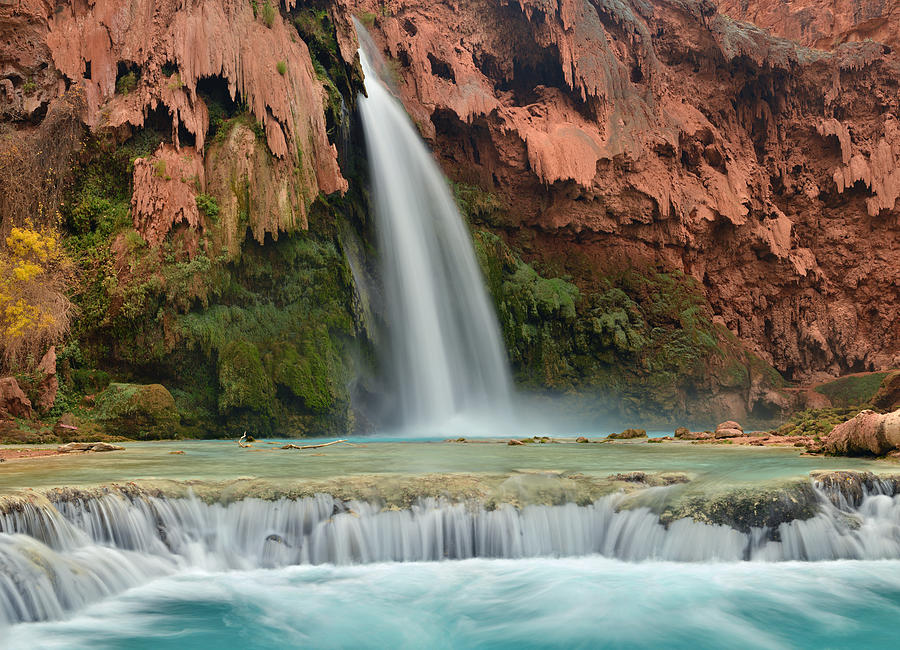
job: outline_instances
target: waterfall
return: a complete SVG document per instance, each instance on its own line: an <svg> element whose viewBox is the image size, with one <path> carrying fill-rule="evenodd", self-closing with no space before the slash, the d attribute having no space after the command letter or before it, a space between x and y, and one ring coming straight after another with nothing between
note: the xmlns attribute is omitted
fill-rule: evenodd
<svg viewBox="0 0 900 650"><path fill-rule="evenodd" d="M510 416L511 378L500 332L474 253L469 234L458 211L445 178L404 109L377 74L387 68L364 28L357 22L367 97L360 96L359 104L368 152L390 335L392 370L397 388L401 425L419 430L432 428L442 432L472 433L473 422L504 421Z"/></svg>
<svg viewBox="0 0 900 650"><path fill-rule="evenodd" d="M104 496L22 504L0 515L0 624L60 618L65 613L158 577L193 568L214 571L272 568L302 564L351 564L385 562L436 561L475 558L515 558L599 555L629 561L662 560L687 562L867 559L900 559L900 496L891 496L877 485L856 507L839 501L818 486L819 513L809 519L786 522L774 529L753 529L745 533L726 526L705 524L685 517L665 525L649 508L620 509L626 496L616 493L586 505L530 505L520 509L506 504L491 510L478 503L454 503L432 498L421 499L405 510L382 509L381 504L337 499L329 495L270 501L252 498L225 504L112 491Z"/></svg>

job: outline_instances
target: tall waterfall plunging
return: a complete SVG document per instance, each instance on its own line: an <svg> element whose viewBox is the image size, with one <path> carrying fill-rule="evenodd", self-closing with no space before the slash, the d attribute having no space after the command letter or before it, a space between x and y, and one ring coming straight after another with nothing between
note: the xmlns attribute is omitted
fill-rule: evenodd
<svg viewBox="0 0 900 650"><path fill-rule="evenodd" d="M448 184L400 102L391 93L377 73L384 64L366 31L357 23L361 46L360 55L368 97L360 97L359 101L369 158L389 323L392 366L398 393L401 425L418 427L472 432L473 422L486 417L502 421L510 413L511 377L496 317L487 295L468 232L454 202Z"/></svg>

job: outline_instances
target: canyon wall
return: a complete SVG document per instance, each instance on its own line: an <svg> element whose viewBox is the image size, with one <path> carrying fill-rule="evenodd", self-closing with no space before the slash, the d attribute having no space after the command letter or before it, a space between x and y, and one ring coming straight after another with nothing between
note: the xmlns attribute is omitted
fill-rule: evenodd
<svg viewBox="0 0 900 650"><path fill-rule="evenodd" d="M808 49L717 12L710 2L566 0L447 3L403 0L385 4L361 3L373 15L374 30L395 65L399 90L409 111L453 180L478 186L498 199L501 207L490 226L533 261L557 265L583 290L614 269L650 267L679 270L699 281L719 323L791 380L807 380L900 364L900 175L899 60L891 47L874 41L840 43L830 53Z"/></svg>
<svg viewBox="0 0 900 650"><path fill-rule="evenodd" d="M0 175L8 190L0 197L0 237L22 224L59 229L78 272L70 287L75 313L70 336L59 344L59 396L50 414L73 411L100 418L110 378L130 386L163 384L171 390L183 432L218 436L233 430L347 431L377 419L388 400L378 382L379 291L366 194L365 151L355 114L355 97L362 88L352 16L366 25L389 58L387 75L450 179L472 232L519 382L532 388L590 395L589 408L614 408L623 418L770 417L815 403L784 390L782 377L803 382L900 365L900 142L896 2L781 4L700 0L284 0L133 0L0 0Z"/></svg>
<svg viewBox="0 0 900 650"><path fill-rule="evenodd" d="M900 3L896 0L805 0L798 2L786 0L715 0L720 12L734 19L749 22L769 31L774 35L792 40L802 45L822 49L831 49L845 42L863 41L869 39L886 44L895 49L900 45Z"/></svg>

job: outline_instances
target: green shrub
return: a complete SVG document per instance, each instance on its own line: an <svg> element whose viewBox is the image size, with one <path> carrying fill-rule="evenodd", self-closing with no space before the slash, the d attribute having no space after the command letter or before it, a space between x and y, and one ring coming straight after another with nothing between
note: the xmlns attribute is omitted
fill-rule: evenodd
<svg viewBox="0 0 900 650"><path fill-rule="evenodd" d="M286 75L287 67L286 62L282 60L282 61L277 62L276 67L277 72L282 76Z"/></svg>
<svg viewBox="0 0 900 650"><path fill-rule="evenodd" d="M204 193L196 195L195 200L198 210L214 222L217 221L219 213L219 206L214 196Z"/></svg>
<svg viewBox="0 0 900 650"><path fill-rule="evenodd" d="M269 0L265 0L265 1L262 7L261 13L263 21L267 27L271 28L274 23L276 12L275 8Z"/></svg>
<svg viewBox="0 0 900 650"><path fill-rule="evenodd" d="M138 80L135 72L131 71L116 79L116 93L126 96L136 89Z"/></svg>
<svg viewBox="0 0 900 650"><path fill-rule="evenodd" d="M167 173L167 166L165 160L160 159L152 162L153 172L154 176L167 180L171 180Z"/></svg>

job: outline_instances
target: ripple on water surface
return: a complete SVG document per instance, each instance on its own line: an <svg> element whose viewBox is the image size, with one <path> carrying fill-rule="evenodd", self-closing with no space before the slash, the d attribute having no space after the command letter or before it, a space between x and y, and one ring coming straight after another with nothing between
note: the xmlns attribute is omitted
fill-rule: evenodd
<svg viewBox="0 0 900 650"><path fill-rule="evenodd" d="M721 647L895 647L895 622L900 614L900 561L763 564L723 564L627 563L594 557L581 559L479 560L425 564L387 564L347 567L322 566L230 573L190 573L164 578L97 605L65 622L17 625L6 635L11 648L183 648L366 647L490 648L655 646L672 648Z"/></svg>

